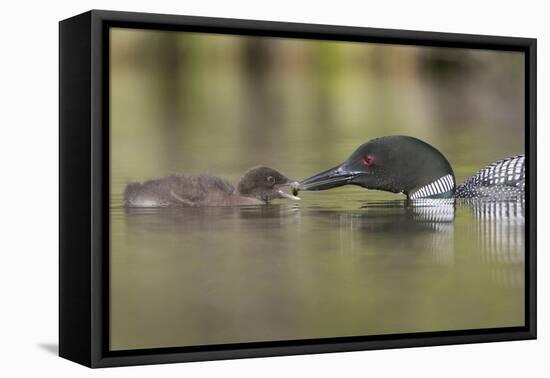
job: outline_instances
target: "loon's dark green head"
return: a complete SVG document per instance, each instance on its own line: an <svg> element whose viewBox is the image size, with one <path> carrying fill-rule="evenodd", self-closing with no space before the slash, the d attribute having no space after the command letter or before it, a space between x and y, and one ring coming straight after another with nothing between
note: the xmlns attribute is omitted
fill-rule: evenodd
<svg viewBox="0 0 550 378"><path fill-rule="evenodd" d="M451 197L455 187L454 174L452 168L444 155L432 146L416 138L405 136L387 136L372 140L362 145L354 151L348 159L338 166L301 181L298 189L305 190L324 190L350 184L366 188L406 194L410 198L442 198Z"/></svg>

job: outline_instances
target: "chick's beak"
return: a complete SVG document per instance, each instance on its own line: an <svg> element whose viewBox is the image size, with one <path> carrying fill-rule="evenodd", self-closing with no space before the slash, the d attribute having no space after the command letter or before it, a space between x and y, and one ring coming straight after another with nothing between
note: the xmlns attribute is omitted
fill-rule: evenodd
<svg viewBox="0 0 550 378"><path fill-rule="evenodd" d="M298 192L297 188L300 186L299 182L294 180L288 180L287 182L281 185L277 188L277 193L281 196L279 197L287 199L296 200L294 201L300 200L300 197L296 196ZM284 187L288 187L292 188L292 194L284 192L281 188L283 188Z"/></svg>

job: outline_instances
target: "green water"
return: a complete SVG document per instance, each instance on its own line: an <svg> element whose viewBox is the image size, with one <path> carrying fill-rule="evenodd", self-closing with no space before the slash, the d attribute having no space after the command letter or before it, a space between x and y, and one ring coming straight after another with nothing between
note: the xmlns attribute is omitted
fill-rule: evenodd
<svg viewBox="0 0 550 378"><path fill-rule="evenodd" d="M339 190L335 193L304 195L303 203L239 208L206 208L126 210L112 209L112 348L120 349L210 344L462 329L520 326L524 321L524 236L521 206L514 203L482 204L476 208L459 206L446 202L412 207L399 200L369 201L357 190Z"/></svg>
<svg viewBox="0 0 550 378"><path fill-rule="evenodd" d="M451 161L458 183L492 161L523 152L523 59L521 54L328 42L277 40L261 45L253 38L119 31L112 32L111 87L111 152L110 345L113 350L280 340L516 326L524 325L524 212L522 203L489 203L465 204L443 201L409 205L401 196L349 186L323 192L301 192L301 202L279 201L267 206L233 208L125 209L121 197L126 184L174 173L211 173L236 182L247 169L260 163L272 166L291 178L299 180L339 164L360 144L376 136L398 134L414 135L436 146ZM254 56L259 46L266 56Z"/></svg>

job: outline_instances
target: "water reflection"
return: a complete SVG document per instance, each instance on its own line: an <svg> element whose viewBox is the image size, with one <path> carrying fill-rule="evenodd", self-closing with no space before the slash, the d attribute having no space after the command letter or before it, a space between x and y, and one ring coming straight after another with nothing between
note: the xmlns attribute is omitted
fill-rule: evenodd
<svg viewBox="0 0 550 378"><path fill-rule="evenodd" d="M393 238L409 242L415 239L422 239L424 248L432 253L434 260L440 263L452 264L454 257L453 239L457 209L471 214L473 222L468 222L467 229L477 243L481 262L502 264L523 264L525 236L524 228L525 218L525 200L513 201L459 200L449 199L425 199L413 201L404 200L363 202L356 210L339 211L334 209L302 208L298 204L259 206L182 208L121 208L125 215L124 220L128 227L127 232L142 235L150 233L173 234L189 234L193 232L217 232L226 230L251 234L261 232L274 232L273 227L292 227L297 233L301 232L301 223L304 218L317 223L320 228L332 228L339 230L340 236L344 233L350 238L348 243L353 243L358 238L372 246L375 242L388 243L385 239L371 238L375 236ZM509 282L518 282L517 277L508 279ZM503 276L499 273L494 275Z"/></svg>
<svg viewBox="0 0 550 378"><path fill-rule="evenodd" d="M353 201L344 209L306 201L299 205L287 204L231 208L113 209L113 245L118 253L112 256L112 321L114 325L111 342L114 349L338 336L343 335L373 334L519 325L523 323L524 204L520 202L457 202L450 200L403 201Z"/></svg>
<svg viewBox="0 0 550 378"><path fill-rule="evenodd" d="M472 209L476 221L470 225L471 232L475 235L475 239L481 255L481 262L489 267L489 276L499 285L517 288L523 288L525 283L524 278L524 271L515 268L524 266L525 258L525 200L515 201L471 201L464 204Z"/></svg>

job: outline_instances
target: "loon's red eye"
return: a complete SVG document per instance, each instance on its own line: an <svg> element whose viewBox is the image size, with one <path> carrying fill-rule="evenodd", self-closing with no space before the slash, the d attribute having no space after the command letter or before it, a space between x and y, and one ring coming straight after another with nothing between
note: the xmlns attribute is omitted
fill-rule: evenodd
<svg viewBox="0 0 550 378"><path fill-rule="evenodd" d="M370 155L365 155L363 158L363 164L368 167L370 167L373 163L374 158Z"/></svg>

